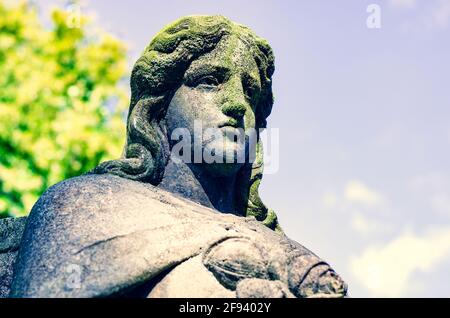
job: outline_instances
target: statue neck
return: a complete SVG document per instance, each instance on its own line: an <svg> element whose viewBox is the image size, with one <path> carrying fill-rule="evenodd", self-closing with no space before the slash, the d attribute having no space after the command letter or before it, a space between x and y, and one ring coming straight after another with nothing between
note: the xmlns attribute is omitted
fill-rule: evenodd
<svg viewBox="0 0 450 318"><path fill-rule="evenodd" d="M183 163L179 163L169 160L164 172L164 176L158 187L203 205L217 210L221 212L236 214L235 189L236 175L229 177L215 177L206 172L201 170L197 167Z"/></svg>

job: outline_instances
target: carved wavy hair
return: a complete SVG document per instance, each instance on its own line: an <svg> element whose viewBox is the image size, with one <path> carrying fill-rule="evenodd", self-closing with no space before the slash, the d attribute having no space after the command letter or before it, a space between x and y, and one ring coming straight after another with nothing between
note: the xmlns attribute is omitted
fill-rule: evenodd
<svg viewBox="0 0 450 318"><path fill-rule="evenodd" d="M246 45L252 54L258 67L261 81L261 93L258 104L255 108L256 128L266 128L266 119L272 110L273 100L271 78L274 71L274 55L267 42L254 34L249 28L235 23L222 16L189 16L180 19L169 25L157 34L134 65L131 76L131 98L127 121L127 139L121 159L104 162L90 172L100 174L109 173L133 180L150 183L156 185L161 182L170 153L167 131L164 120L168 106L175 92L182 83L184 74L192 62L201 56L213 50L222 41L227 41L227 38L235 36ZM256 159L253 164L248 164L241 169L239 173L236 192L238 205L238 215L253 216L270 228L281 231L275 213L264 205L260 199L258 189L262 176L263 165L261 143L258 136Z"/></svg>

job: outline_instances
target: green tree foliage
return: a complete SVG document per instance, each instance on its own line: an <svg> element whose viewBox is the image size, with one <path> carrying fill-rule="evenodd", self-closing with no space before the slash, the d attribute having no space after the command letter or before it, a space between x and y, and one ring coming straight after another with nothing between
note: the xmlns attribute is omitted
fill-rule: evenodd
<svg viewBox="0 0 450 318"><path fill-rule="evenodd" d="M101 161L119 157L125 137L124 112L127 105L127 91L122 83L127 68L125 44L106 33L95 30L85 16L76 17L76 27L70 12L58 9L52 12L52 27L42 25L35 9L26 2L12 5L0 0L0 217L27 215L41 193L50 186L64 179L82 174L95 166Z"/></svg>

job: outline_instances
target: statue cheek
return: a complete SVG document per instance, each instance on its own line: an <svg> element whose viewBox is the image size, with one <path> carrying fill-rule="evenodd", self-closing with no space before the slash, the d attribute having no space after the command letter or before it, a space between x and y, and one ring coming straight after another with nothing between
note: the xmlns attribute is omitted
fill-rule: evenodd
<svg viewBox="0 0 450 318"><path fill-rule="evenodd" d="M168 108L166 115L166 120L169 130L172 131L177 128L187 128L192 135L194 132L194 125L196 121L202 124L209 122L209 119L212 107L213 99L209 94L182 85L173 96Z"/></svg>

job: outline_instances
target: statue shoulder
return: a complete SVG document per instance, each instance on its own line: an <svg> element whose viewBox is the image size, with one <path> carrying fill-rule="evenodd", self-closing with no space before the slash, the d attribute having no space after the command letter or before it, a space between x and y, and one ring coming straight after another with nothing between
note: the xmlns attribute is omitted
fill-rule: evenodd
<svg viewBox="0 0 450 318"><path fill-rule="evenodd" d="M19 218L8 218L0 219L0 298L4 298L8 296L13 275L13 267L24 229L26 221L26 217L21 217Z"/></svg>
<svg viewBox="0 0 450 318"><path fill-rule="evenodd" d="M119 213L118 208L138 202L144 198L150 200L157 197L156 190L154 186L108 174L96 175L98 174L87 174L80 176L71 178L58 183L47 189L35 204L29 216L29 223L38 219L42 222L54 219L65 219L68 221L80 221L86 218L94 219L99 215L106 216L109 214Z"/></svg>
<svg viewBox="0 0 450 318"><path fill-rule="evenodd" d="M147 282L162 272L201 252L205 248L229 235L227 224L236 222L238 217L219 213L148 184L106 174L104 175L86 175L66 180L48 189L37 202L29 215L17 258L10 295L14 297L93 297L114 295Z"/></svg>
<svg viewBox="0 0 450 318"><path fill-rule="evenodd" d="M170 215L171 210L165 207L169 205L160 200L161 195L156 188L150 185L107 174L103 175L84 175L63 181L49 188L36 203L28 218L18 255L10 294L15 297L31 297L96 296L113 293L126 286L132 285L153 274L152 269L147 266L142 251L152 237L148 234L163 221L165 225L177 224L176 215ZM78 274L86 280L80 289L73 289L71 277ZM161 216L166 212L166 217Z"/></svg>

